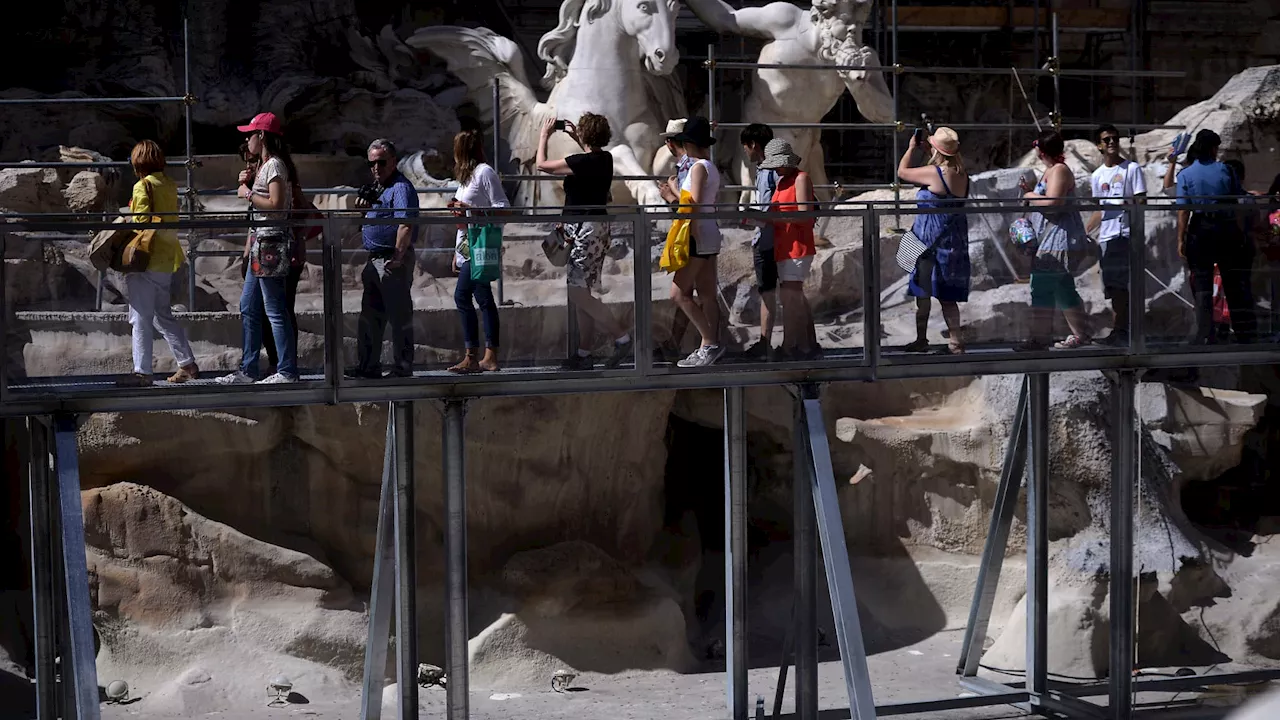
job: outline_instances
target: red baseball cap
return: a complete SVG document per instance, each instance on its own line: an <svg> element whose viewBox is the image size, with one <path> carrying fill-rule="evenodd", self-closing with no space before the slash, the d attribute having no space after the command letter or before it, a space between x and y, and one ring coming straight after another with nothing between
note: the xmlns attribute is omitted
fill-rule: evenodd
<svg viewBox="0 0 1280 720"><path fill-rule="evenodd" d="M247 133L259 131L265 131L280 135L282 134L281 124L278 118L274 113L264 112L257 115L246 125L237 126L238 130L243 133Z"/></svg>

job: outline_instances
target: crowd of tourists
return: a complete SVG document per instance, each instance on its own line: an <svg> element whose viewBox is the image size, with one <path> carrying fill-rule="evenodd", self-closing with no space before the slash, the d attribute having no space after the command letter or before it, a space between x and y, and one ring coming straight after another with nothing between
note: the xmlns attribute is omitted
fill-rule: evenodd
<svg viewBox="0 0 1280 720"><path fill-rule="evenodd" d="M1094 135L1103 161L1089 180L1093 198L1078 198L1062 135L1047 130L1032 144L1042 169L1035 181L1020 180L1024 216L1010 228L1010 239L1028 256L1030 293L1026 350L1073 349L1093 344L1129 344L1131 211L1122 206L1142 201L1148 193L1140 165L1123 156L1118 128L1104 123ZM239 367L215 381L225 385L292 383L298 380L298 324L294 306L308 242L320 228L282 221L314 209L306 199L278 117L264 112L238 128L244 137L237 192L255 222L242 247L242 351ZM1195 343L1251 342L1259 338L1251 279L1256 256L1275 262L1273 227L1259 212L1232 204L1246 199L1243 164L1217 159L1222 140L1210 130L1200 130L1179 169L1179 147L1172 148L1163 188L1177 195L1177 252L1188 268L1196 320ZM811 360L822 358L806 284L817 253L814 213L820 206L813 182L789 143L758 122L739 133L743 154L755 174L754 192L741 217L754 229L751 241L759 310L759 336L741 355L758 361ZM560 224L542 247L553 263L564 266L568 300L576 316L579 340L560 366L566 372L615 367L631 358L635 346L626 323L598 297L612 234L608 212L615 175L609 122L589 112L573 122L548 119L540 131L536 169L563 179L565 214L587 220ZM661 196L678 210L663 248L661 266L672 273L671 298L676 310L666 337L656 338L655 360L690 369L715 364L726 352L716 261L724 241L715 213L724 186L709 149L716 143L710 121L697 116L669 121L662 136L675 173L657 184ZM915 300L915 337L902 350L929 353L928 326L935 298L946 326L944 353L964 354L968 337L961 310L971 290L969 215L963 212L971 187L958 134L947 126L915 131L895 171L900 181L915 187L919 213L901 239L896 258L908 275L905 293ZM363 379L412 376L414 361L412 285L419 205L416 190L398 168L397 147L388 139L376 139L367 148L370 183L359 190L356 206L365 211L363 289L354 366L346 374ZM454 137L455 194L448 204L458 222L453 256L454 296L463 338L462 358L447 370L462 374L499 371L500 315L492 285L501 275L500 227L510 205L500 175L486 159L482 132L468 128ZM190 343L169 302L171 277L184 262L174 230L152 232L146 253L126 278L135 372L121 382L134 387L153 383L152 348L156 330L166 340L179 368L167 381L184 383L200 375ZM137 178L130 205L135 221L159 220L178 211L177 186L164 174L165 158L156 142L143 140L130 155ZM1076 285L1077 270L1096 257L1111 311L1110 328L1095 327ZM549 141L559 132L581 149L558 160L548 153ZM1058 340L1051 335L1059 311L1070 333ZM1085 218L1076 207L1082 200L1105 206ZM693 352L681 351L690 326L699 340ZM604 357L594 357L597 338L613 341ZM383 336L390 330L391 360L383 368ZM1263 198L1280 201L1280 175Z"/></svg>

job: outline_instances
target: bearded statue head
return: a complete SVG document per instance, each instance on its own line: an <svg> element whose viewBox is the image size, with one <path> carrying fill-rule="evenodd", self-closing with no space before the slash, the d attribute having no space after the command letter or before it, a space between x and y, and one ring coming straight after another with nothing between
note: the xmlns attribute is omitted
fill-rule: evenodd
<svg viewBox="0 0 1280 720"><path fill-rule="evenodd" d="M812 0L811 18L819 32L820 43L819 52L824 61L836 64L855 64L854 59L861 57L862 44L861 40L862 28L867 24L872 6L872 0Z"/></svg>

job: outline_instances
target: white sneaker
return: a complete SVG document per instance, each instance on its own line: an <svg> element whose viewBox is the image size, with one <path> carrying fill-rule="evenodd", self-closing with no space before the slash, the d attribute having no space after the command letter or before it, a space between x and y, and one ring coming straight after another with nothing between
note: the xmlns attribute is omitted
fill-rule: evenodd
<svg viewBox="0 0 1280 720"><path fill-rule="evenodd" d="M297 382L298 380L297 376L292 376L279 373L276 373L258 382L257 384L284 384Z"/></svg>
<svg viewBox="0 0 1280 720"><path fill-rule="evenodd" d="M723 346L715 345L713 346L701 346L687 357L677 363L678 367L691 368L708 366L714 363L723 353Z"/></svg>
<svg viewBox="0 0 1280 720"><path fill-rule="evenodd" d="M234 385L253 384L255 380L241 371L238 370L232 373L215 379L214 382L220 385Z"/></svg>

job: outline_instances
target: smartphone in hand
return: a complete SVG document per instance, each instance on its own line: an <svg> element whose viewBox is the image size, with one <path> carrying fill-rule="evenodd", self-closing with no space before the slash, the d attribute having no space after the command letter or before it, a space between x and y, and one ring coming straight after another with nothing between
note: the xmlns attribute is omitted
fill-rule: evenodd
<svg viewBox="0 0 1280 720"><path fill-rule="evenodd" d="M553 130L563 132L566 128L566 121L561 119L557 119L553 125Z"/></svg>

